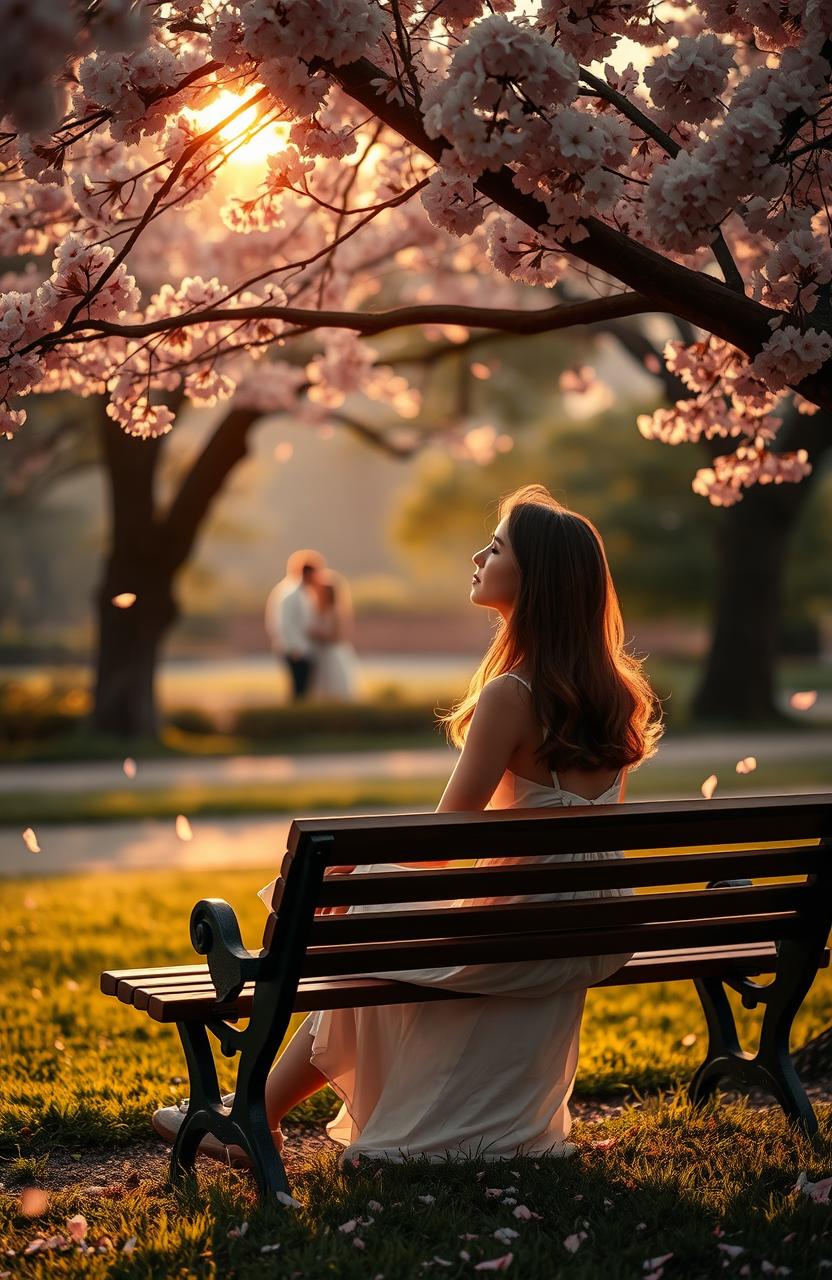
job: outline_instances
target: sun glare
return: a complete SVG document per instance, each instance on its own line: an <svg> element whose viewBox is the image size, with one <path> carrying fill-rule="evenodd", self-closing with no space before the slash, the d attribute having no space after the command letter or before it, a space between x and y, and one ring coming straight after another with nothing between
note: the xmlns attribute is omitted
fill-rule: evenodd
<svg viewBox="0 0 832 1280"><path fill-rule="evenodd" d="M261 128L248 140L244 140L259 119L258 104L237 115L218 135L225 145L228 163L237 166L252 166L262 164L266 158L285 148L288 140L290 125L281 122L269 124ZM197 128L204 130L213 127L227 117L258 89L258 85L251 85L244 96L238 96L227 90L221 91L213 101L205 107L189 113Z"/></svg>

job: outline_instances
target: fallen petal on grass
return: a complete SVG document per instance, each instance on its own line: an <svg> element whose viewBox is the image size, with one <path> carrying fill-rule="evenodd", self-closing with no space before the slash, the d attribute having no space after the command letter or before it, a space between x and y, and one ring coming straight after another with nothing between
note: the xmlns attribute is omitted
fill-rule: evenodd
<svg viewBox="0 0 832 1280"><path fill-rule="evenodd" d="M70 1236L74 1241L79 1242L83 1241L87 1235L88 1225L86 1218L79 1214L72 1217L67 1220L67 1226Z"/></svg>
<svg viewBox="0 0 832 1280"><path fill-rule="evenodd" d="M801 1172L792 1191L804 1194L817 1203L829 1204L830 1200L830 1193L832 1189L832 1176L815 1182L809 1181L805 1172Z"/></svg>

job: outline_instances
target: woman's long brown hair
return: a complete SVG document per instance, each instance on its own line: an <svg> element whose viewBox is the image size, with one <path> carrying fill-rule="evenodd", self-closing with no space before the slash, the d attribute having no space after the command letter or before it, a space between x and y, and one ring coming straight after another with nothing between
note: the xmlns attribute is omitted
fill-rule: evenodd
<svg viewBox="0 0 832 1280"><path fill-rule="evenodd" d="M508 515L508 537L521 573L517 599L509 622L503 620L462 701L442 718L450 741L460 748L464 743L480 692L488 681L524 663L530 684L534 711L546 734L537 756L554 770L634 767L654 754L663 731L661 704L642 671L640 661L625 651L622 615L600 535L590 520L562 506L542 485L528 485L501 500L498 519Z"/></svg>

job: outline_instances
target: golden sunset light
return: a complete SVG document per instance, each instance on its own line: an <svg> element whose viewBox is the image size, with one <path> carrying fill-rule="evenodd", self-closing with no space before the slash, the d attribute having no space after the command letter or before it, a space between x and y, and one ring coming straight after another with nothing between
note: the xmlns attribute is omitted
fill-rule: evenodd
<svg viewBox="0 0 832 1280"><path fill-rule="evenodd" d="M227 144L228 163L240 166L252 166L262 164L267 157L284 148L287 142L290 126L286 123L272 123L260 128L247 141L239 142L244 136L255 128L259 118L258 105L252 106L229 122L220 132L220 136ZM208 106L189 113L195 124L202 129L209 129L232 114L248 97L253 97L259 86L254 84L247 89L245 97L223 90Z"/></svg>

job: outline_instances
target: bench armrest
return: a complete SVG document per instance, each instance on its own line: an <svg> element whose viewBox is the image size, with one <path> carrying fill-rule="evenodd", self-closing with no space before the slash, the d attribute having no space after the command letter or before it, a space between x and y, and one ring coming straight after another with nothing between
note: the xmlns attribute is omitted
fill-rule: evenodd
<svg viewBox="0 0 832 1280"><path fill-rule="evenodd" d="M209 971L220 1003L234 999L246 983L257 979L261 965L261 956L244 947L236 915L228 903L221 899L203 899L193 907L190 922L190 938L196 952L207 957Z"/></svg>

